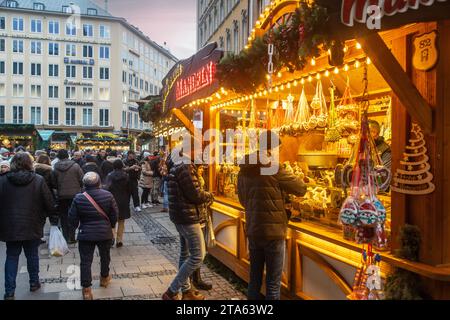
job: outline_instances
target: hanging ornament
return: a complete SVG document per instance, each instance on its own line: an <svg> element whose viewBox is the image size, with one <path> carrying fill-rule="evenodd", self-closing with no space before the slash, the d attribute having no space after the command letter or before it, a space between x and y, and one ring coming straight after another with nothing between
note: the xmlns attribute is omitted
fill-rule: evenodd
<svg viewBox="0 0 450 320"><path fill-rule="evenodd" d="M325 128L327 125L328 114L326 100L323 90L322 81L318 79L316 87L316 93L310 105L313 110L313 113L310 119L309 123L309 127L313 129L317 127Z"/></svg>
<svg viewBox="0 0 450 320"><path fill-rule="evenodd" d="M295 116L293 129L298 132L303 130L307 131L311 128L309 127L310 113L310 109L308 101L306 95L304 87L303 86L302 92L300 96L299 102L296 115Z"/></svg>
<svg viewBox="0 0 450 320"><path fill-rule="evenodd" d="M336 142L340 140L341 138L341 130L340 128L336 126L336 122L337 118L335 106L335 89L336 89L333 83L332 84L332 85L329 90L330 90L330 99L329 118L328 129L326 130L325 139L326 142Z"/></svg>
<svg viewBox="0 0 450 320"><path fill-rule="evenodd" d="M435 191L435 186L432 181L434 175L430 172L431 168L429 160L427 153L426 143L421 129L419 125L414 123L412 126L411 133L410 145L406 147L406 151L404 154L404 160L399 163L405 168L401 169L398 169L394 176L392 190L400 193L412 195L423 195L430 194Z"/></svg>

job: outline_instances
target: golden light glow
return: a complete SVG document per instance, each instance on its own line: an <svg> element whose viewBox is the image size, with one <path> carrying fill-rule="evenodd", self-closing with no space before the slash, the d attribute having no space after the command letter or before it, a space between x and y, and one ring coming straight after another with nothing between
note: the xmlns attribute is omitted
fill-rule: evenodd
<svg viewBox="0 0 450 320"><path fill-rule="evenodd" d="M339 74L339 69L336 67L334 70L335 75L336 74Z"/></svg>
<svg viewBox="0 0 450 320"><path fill-rule="evenodd" d="M305 84L305 80L303 77L301 80L301 84L304 85Z"/></svg>
<svg viewBox="0 0 450 320"><path fill-rule="evenodd" d="M371 60L368 56L367 59L367 64L371 64Z"/></svg>
<svg viewBox="0 0 450 320"><path fill-rule="evenodd" d="M279 87L275 87L275 92L279 92Z"/></svg>
<svg viewBox="0 0 450 320"><path fill-rule="evenodd" d="M280 88L282 91L285 89L284 85L281 85Z"/></svg>
<svg viewBox="0 0 450 320"><path fill-rule="evenodd" d="M282 73L280 72L279 71L277 75L279 79L280 78L282 77Z"/></svg>
<svg viewBox="0 0 450 320"><path fill-rule="evenodd" d="M291 87L291 83L288 83L287 86L288 89L292 88Z"/></svg>
<svg viewBox="0 0 450 320"><path fill-rule="evenodd" d="M316 78L318 80L322 79L321 78L321 77L320 73L317 73Z"/></svg>
<svg viewBox="0 0 450 320"><path fill-rule="evenodd" d="M350 69L349 68L348 64L345 64L344 68L344 72L345 70L346 72Z"/></svg>
<svg viewBox="0 0 450 320"><path fill-rule="evenodd" d="M362 47L360 43L358 41L356 44L356 48L359 50L360 49L362 49Z"/></svg>
<svg viewBox="0 0 450 320"><path fill-rule="evenodd" d="M325 76L328 77L329 77L330 73L329 70L326 70L325 72Z"/></svg>
<svg viewBox="0 0 450 320"><path fill-rule="evenodd" d="M314 57L311 61L311 65L314 66L316 65L316 61Z"/></svg>
<svg viewBox="0 0 450 320"><path fill-rule="evenodd" d="M313 79L311 75L308 77L308 81L311 82L312 82Z"/></svg>
<svg viewBox="0 0 450 320"><path fill-rule="evenodd" d="M359 68L360 66L360 62L357 60L355 63L355 68Z"/></svg>
<svg viewBox="0 0 450 320"><path fill-rule="evenodd" d="M266 89L264 92L264 96L267 96L268 92Z"/></svg>
<svg viewBox="0 0 450 320"><path fill-rule="evenodd" d="M298 82L296 79L293 84L295 88L296 87L298 86Z"/></svg>

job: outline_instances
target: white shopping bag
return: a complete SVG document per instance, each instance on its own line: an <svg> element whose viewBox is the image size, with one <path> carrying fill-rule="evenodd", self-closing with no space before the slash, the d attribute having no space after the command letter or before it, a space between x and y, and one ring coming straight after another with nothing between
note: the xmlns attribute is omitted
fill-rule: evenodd
<svg viewBox="0 0 450 320"><path fill-rule="evenodd" d="M49 245L49 249L50 255L56 257L60 257L64 256L68 253L70 252L67 243L58 227L56 226L51 226L50 231Z"/></svg>

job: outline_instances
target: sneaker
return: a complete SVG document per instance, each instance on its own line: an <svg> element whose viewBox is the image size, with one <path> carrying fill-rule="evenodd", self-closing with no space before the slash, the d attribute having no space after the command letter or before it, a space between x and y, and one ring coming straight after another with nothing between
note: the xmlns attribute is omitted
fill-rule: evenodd
<svg viewBox="0 0 450 320"><path fill-rule="evenodd" d="M108 277L101 277L100 282L100 286L104 288L107 288L111 282L112 278L110 274Z"/></svg>
<svg viewBox="0 0 450 320"><path fill-rule="evenodd" d="M15 295L13 294L10 295L6 294L4 296L4 300L7 301L11 301L15 300Z"/></svg>
<svg viewBox="0 0 450 320"><path fill-rule="evenodd" d="M175 294L170 291L170 289L168 289L162 296L162 300L181 300L179 294L177 293Z"/></svg>
<svg viewBox="0 0 450 320"><path fill-rule="evenodd" d="M134 211L138 213L143 211L141 209L138 205L138 207L135 207Z"/></svg>
<svg viewBox="0 0 450 320"><path fill-rule="evenodd" d="M39 282L35 284L31 284L30 287L30 292L34 292L38 291L41 287L41 283Z"/></svg>
<svg viewBox="0 0 450 320"><path fill-rule="evenodd" d="M153 204L147 203L148 208L152 208L155 206Z"/></svg>
<svg viewBox="0 0 450 320"><path fill-rule="evenodd" d="M148 204L144 203L143 205L142 203L142 209L146 209L149 208Z"/></svg>
<svg viewBox="0 0 450 320"><path fill-rule="evenodd" d="M114 239L112 239L112 242L111 247L114 247L116 240Z"/></svg>
<svg viewBox="0 0 450 320"><path fill-rule="evenodd" d="M183 292L182 296L182 300L205 300L205 296L203 296L200 292L196 290L190 289L190 290Z"/></svg>
<svg viewBox="0 0 450 320"><path fill-rule="evenodd" d="M116 248L120 248L123 247L123 243L122 242L118 242L116 245Z"/></svg>

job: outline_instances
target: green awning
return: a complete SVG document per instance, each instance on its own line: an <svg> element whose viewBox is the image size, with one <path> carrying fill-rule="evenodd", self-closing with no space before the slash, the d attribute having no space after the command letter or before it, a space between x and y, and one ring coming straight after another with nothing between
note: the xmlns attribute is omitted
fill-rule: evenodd
<svg viewBox="0 0 450 320"><path fill-rule="evenodd" d="M55 131L53 130L38 130L39 135L42 139L44 141L49 141Z"/></svg>
<svg viewBox="0 0 450 320"><path fill-rule="evenodd" d="M77 135L71 135L70 137L73 144L76 145L76 144L78 137Z"/></svg>

